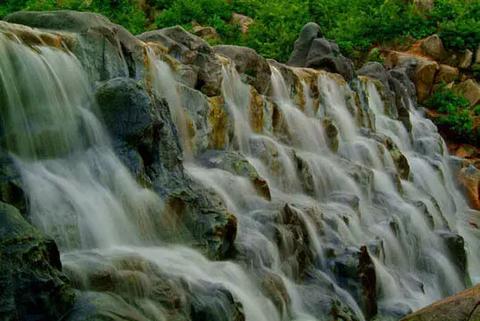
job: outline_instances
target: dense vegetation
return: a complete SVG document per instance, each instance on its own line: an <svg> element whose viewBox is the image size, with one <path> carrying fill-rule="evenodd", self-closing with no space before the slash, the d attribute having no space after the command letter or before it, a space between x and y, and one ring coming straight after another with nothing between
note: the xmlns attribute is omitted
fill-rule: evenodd
<svg viewBox="0 0 480 321"><path fill-rule="evenodd" d="M434 119L436 123L450 131L455 137L450 137L463 140L466 139L469 141L478 143L480 140L480 133L479 129L474 127L474 121L475 117L480 115L480 105L470 108L470 104L468 100L447 87L445 84L442 84L426 102L425 105L430 108L437 110L441 115Z"/></svg>
<svg viewBox="0 0 480 321"><path fill-rule="evenodd" d="M285 1L271 0L77 0L2 0L0 6L0 17L18 10L38 10L69 9L100 12L115 22L124 25L133 33L178 24L190 29L192 22L215 27L221 37L220 42L244 45L255 48L262 55L283 61L287 60L299 31L306 22L315 21L321 25L326 36L337 41L344 52L354 58L358 58L372 47L386 42L399 44L438 32L447 47L454 49L476 48L480 41L480 0L436 0L432 10L422 10L406 0L292 0ZM250 26L248 34L241 34L239 26L232 25L231 20L233 12L244 14L254 19L254 23Z"/></svg>

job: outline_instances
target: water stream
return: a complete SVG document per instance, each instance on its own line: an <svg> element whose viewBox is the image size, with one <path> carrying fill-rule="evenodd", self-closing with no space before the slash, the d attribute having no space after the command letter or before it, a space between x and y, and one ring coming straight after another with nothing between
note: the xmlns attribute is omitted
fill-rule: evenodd
<svg viewBox="0 0 480 321"><path fill-rule="evenodd" d="M478 240L465 223L470 209L457 189L449 166L446 148L434 125L410 102L411 134L399 120L388 115L377 87L372 80L361 80L359 88L367 99L362 106L352 104L354 92L349 85L326 73L319 73L316 85L320 93L320 102L313 100L308 83L302 84L306 107L302 108L296 104L280 70L272 65L270 108L275 108L281 120L258 133L249 124L250 91L231 63L223 67L222 93L228 113L233 119L233 140L227 150L243 157L268 184L271 200L261 195L252 180L223 169L207 167L197 158L189 140L187 112L184 108L174 73L168 65L150 53L154 76L153 89L167 99L183 150L185 170L190 177L218 194L238 220L237 259L228 261L211 261L195 249L162 241L162 231L155 228L158 218L165 214L163 200L152 191L140 186L115 154L101 121L88 77L76 57L66 49L26 44L0 34L0 85L5 145L19 167L29 202L29 212L33 223L56 240L61 250L64 267L78 289L86 295L100 293L109 298L109 314L127 315L133 320L201 320L202 316L184 308L188 299L209 307L208 320L241 320L240 310L248 321L331 320L327 313L335 307L337 316L350 315L351 320L365 320L361 289L352 276L362 244L368 248L375 271L378 311L393 317L419 308L464 288L466 283L441 236L448 229L465 237L468 257L468 278L478 280ZM383 142L388 139L391 147L406 157L410 170L407 177L402 177L394 155ZM326 118L338 128L338 147L331 148L324 124ZM374 121L374 128L367 132L358 125L358 108L363 109ZM170 299L177 298L175 319L160 290L170 289Z"/></svg>

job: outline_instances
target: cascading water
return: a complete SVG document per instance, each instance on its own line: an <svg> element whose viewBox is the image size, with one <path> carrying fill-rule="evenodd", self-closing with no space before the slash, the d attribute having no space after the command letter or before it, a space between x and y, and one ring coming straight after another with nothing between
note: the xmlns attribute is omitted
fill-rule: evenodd
<svg viewBox="0 0 480 321"><path fill-rule="evenodd" d="M337 76L322 72L316 74L316 85L320 93L320 103L313 100L308 82L302 82L304 107L295 103L280 69L271 65L271 99L263 107L266 115L275 115L260 133L250 126L251 93L232 63L223 65L222 95L229 114L233 119L233 139L225 151L200 154L193 148L188 126L188 113L182 105L181 91L169 66L147 50L153 90L166 98L184 151L184 166L188 175L219 195L238 220L235 261L212 262L195 250L184 246L167 244L156 227L165 210L162 199L153 192L140 186L117 157L98 118L91 87L80 63L69 50L41 45L27 46L18 39L0 34L0 71L4 146L15 160L22 175L32 221L60 244L64 266L74 285L87 298L95 293L103 314L111 318L126 316L132 320L172 320L171 310L178 311L175 320L203 320L248 321L329 320L332 310L340 320L365 320L366 302L352 271L358 268L366 253L371 266L363 272L376 275L376 299L381 315L397 317L466 287L459 268L452 260L441 236L447 229L459 232L466 239L470 277L475 280L478 263L476 239L464 221L470 210L454 185L447 161L446 149L433 124L422 116L409 100L410 133L401 122L389 116L375 82L367 78L359 80L359 90L365 98L360 106L355 102L353 90ZM249 175L239 175L226 168L215 168L225 154L246 166ZM359 127L359 107L373 123L370 129ZM338 130L337 145L327 133L326 120ZM402 170L398 155L404 156L410 171ZM195 310L208 305L208 312ZM259 188L260 177L266 181Z"/></svg>

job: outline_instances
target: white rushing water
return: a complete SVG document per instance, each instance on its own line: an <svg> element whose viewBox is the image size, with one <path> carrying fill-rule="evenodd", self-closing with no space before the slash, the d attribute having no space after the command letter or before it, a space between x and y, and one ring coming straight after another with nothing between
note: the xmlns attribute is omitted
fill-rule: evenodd
<svg viewBox="0 0 480 321"><path fill-rule="evenodd" d="M250 89L241 79L232 63L224 66L222 92L228 114L233 118L233 138L228 150L240 154L269 185L271 200L260 194L252 180L219 168L208 167L195 158L188 131L188 113L183 106L175 76L169 66L150 53L154 91L166 98L184 151L185 168L190 177L217 193L238 220L237 259L223 262L210 261L193 248L163 243L157 220L164 214L163 200L153 192L139 185L114 153L107 134L98 118L92 87L79 61L68 50L39 46L29 46L0 34L0 75L6 145L21 171L32 221L60 245L64 265L80 290L110 293L120 314L126 309L133 320L169 320L170 316L164 301L152 299L162 276L173 290L195 297L206 291L211 299L202 303L211 304L215 320L225 320L230 300L239 303L247 321L330 320L325 312L350 313L354 320L365 320L361 299L349 269L356 269L360 246L366 245L374 263L379 310L391 316L414 310L464 288L465 282L441 237L441 231L452 230L466 239L470 277L475 280L478 269L478 240L465 221L471 210L456 187L448 165L446 147L433 125L409 101L412 132L408 132L403 123L388 116L377 87L371 80L362 80L360 87L366 98L365 106L355 106L353 89L327 73L319 73L316 85L320 93L320 102L313 100L309 83L302 83L305 109L297 105L279 69L271 65L272 98L267 108L275 108L280 120L257 134L250 125ZM400 178L395 159L382 141L387 139L404 155L410 167L409 177ZM363 108L375 122L376 131L366 134L359 126L358 108ZM90 279L99 272L113 276L116 286L98 289ZM338 150L331 148L323 120L330 120L338 130ZM213 301L218 295L219 308L215 310ZM224 289L234 298L225 299Z"/></svg>

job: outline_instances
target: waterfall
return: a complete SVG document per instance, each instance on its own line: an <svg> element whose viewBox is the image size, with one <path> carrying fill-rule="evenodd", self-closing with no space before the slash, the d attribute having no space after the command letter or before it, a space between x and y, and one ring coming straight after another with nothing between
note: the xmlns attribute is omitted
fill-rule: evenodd
<svg viewBox="0 0 480 321"><path fill-rule="evenodd" d="M434 125L409 101L410 131L387 111L381 93L372 79L363 78L355 90L338 76L323 72L316 73L314 82L320 98L315 100L309 84L303 79L301 84L304 106L300 106L280 68L271 63L271 93L263 107L265 115L272 115L260 132L251 126L252 92L231 61L222 65L221 95L232 124L231 141L222 151L201 151L193 145L190 124L195 117L184 105L181 88L171 67L147 48L152 90L167 100L184 154L183 167L189 177L217 195L238 221L238 233L235 245L237 255L226 261L211 261L196 249L165 241L160 223L167 210L161 196L140 185L115 153L95 101L93 87L79 60L65 47L54 48L43 44L29 45L0 33L0 86L3 122L3 147L10 153L20 171L32 222L59 243L66 272L83 298L95 295L104 303L105 315L129 315L132 320L171 320L171 310L177 311L178 320L210 320L247 321L328 320L332 311L345 320L366 321L364 296L352 273L367 250L376 279L376 298L380 314L397 317L460 290L468 284L450 254L441 234L448 231L458 232L466 239L469 278L478 281L478 256L477 237L471 233L465 220L471 211L455 186L445 146ZM248 175L241 175L230 168L211 165L220 163L222 155L228 155L245 166ZM327 122L337 129L335 138L328 134ZM371 127L363 126L360 117L372 119ZM361 92L365 101L355 102L356 90ZM208 313L187 307L192 306L207 306Z"/></svg>

